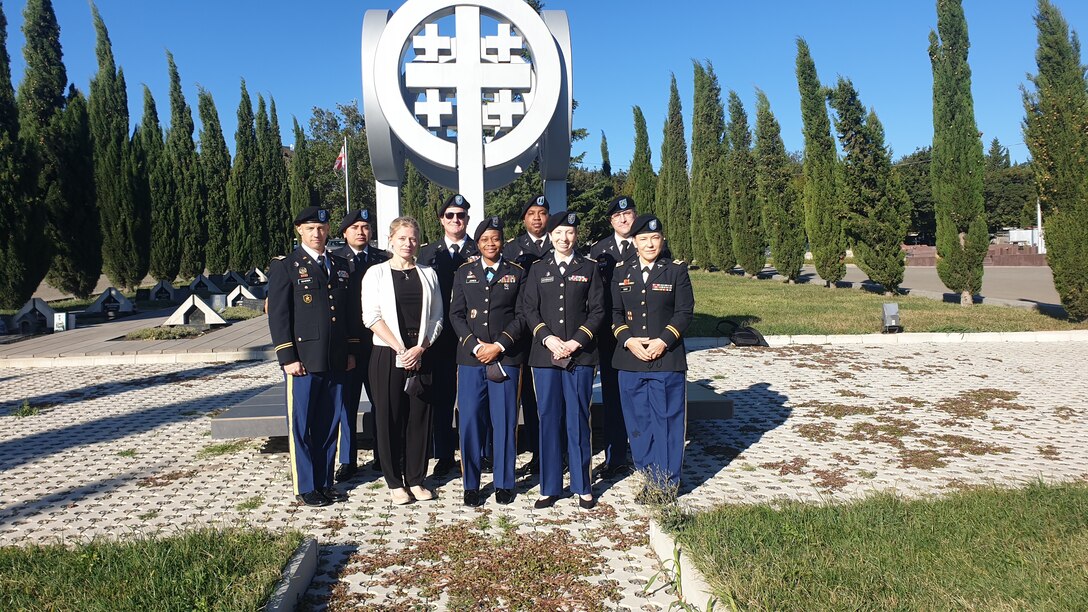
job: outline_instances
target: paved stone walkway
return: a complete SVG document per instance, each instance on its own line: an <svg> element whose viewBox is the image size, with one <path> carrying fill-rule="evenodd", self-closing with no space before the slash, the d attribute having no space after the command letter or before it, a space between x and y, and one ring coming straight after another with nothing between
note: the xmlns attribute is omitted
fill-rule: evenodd
<svg viewBox="0 0 1088 612"><path fill-rule="evenodd" d="M351 483L351 501L319 510L296 506L290 494L287 456L282 442L259 440L217 444L210 439L210 415L264 389L279 377L275 364L246 362L208 365L180 364L14 369L0 371L0 545L126 537L211 525L248 524L272 529L295 528L318 536L323 555L306 604L313 609L340 609L360 605L391 609L415 604L441 609L450 600L405 583L425 532L498 541L556 542L586 554L584 593L605 593L604 609L667 610L673 598L661 582L647 545L645 513L631 501L637 477L596 484L601 503L592 512L581 511L572 498L547 511L532 510L536 480L523 482L514 505L467 509L460 505L460 478L437 482L440 500L393 508L376 472L367 471ZM786 499L813 501L854 499L881 489L917 496L982 484L1012 485L1035 480L1071 480L1088 478L1088 377L1083 376L1088 343L989 343L856 347L798 345L764 349L709 349L692 353L690 377L735 400L735 420L691 422L682 502L696 509L723 503L758 503ZM479 564L498 556L498 544L480 551ZM38 414L12 416L25 399Z"/></svg>

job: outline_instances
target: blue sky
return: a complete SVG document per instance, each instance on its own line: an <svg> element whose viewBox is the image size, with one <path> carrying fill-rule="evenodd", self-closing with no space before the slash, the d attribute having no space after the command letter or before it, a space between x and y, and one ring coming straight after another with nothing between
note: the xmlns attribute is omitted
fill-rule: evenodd
<svg viewBox="0 0 1088 612"><path fill-rule="evenodd" d="M676 72L689 133L692 89L692 59L711 60L724 90L736 89L754 125L754 87L764 89L782 126L786 148L799 152L803 145L794 67L797 36L808 40L822 81L832 84L838 75L852 78L865 104L874 107L885 126L888 142L897 157L932 142L931 73L927 50L929 32L936 24L934 0L798 0L661 2L600 0L567 1L549 0L544 8L567 11L572 26L576 100L575 125L590 129L590 138L575 145L589 167L600 166L600 132L607 133L613 168L627 168L633 149L632 105L639 105L647 116L654 166L658 164L670 72ZM240 78L245 78L250 92L275 97L286 144L291 142L291 115L305 124L314 106L332 108L336 103L361 100L360 29L364 11L373 8L395 9L400 3L348 0L297 1L268 0L99 0L98 5L109 30L116 58L125 71L134 124L142 111L142 83L151 87L164 122L169 116L165 49L174 52L189 104L195 107L198 84L214 94L229 146L233 147ZM1019 87L1035 69L1035 0L964 0L972 44L970 56L977 121L985 143L997 136L1017 162L1029 157L1021 135L1022 108ZM69 80L85 91L96 68L90 8L84 0L55 0ZM15 83L23 76L21 17L26 0L9 0L2 5L8 20L8 46ZM1056 1L1075 31L1088 30L1088 2Z"/></svg>

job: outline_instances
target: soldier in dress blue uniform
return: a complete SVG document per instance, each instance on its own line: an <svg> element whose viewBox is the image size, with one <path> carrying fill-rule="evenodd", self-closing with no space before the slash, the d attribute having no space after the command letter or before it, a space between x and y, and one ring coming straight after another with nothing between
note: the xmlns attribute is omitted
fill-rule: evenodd
<svg viewBox="0 0 1088 612"><path fill-rule="evenodd" d="M545 256L552 248L546 229L547 222L550 211L550 204L542 194L528 199L521 207L521 218L526 232L511 240L503 248L503 257L518 264L528 272L533 263ZM536 398L529 368L523 368L521 373L522 379L519 392L522 420L524 424L525 437L533 456L526 465L519 469L518 473L539 473L539 462L537 456L539 429Z"/></svg>
<svg viewBox="0 0 1088 612"><path fill-rule="evenodd" d="M586 509L594 507L589 464L591 455L589 414L595 366L598 362L596 335L604 318L604 290L596 262L575 253L578 219L576 214L563 211L550 216L547 227L553 246L552 254L538 261L531 269L522 294L521 312L531 332L529 363L532 367L540 420L540 443L541 496L533 506L539 509L552 507L563 494L561 434L565 427L572 492L580 496L579 505Z"/></svg>
<svg viewBox="0 0 1088 612"><path fill-rule="evenodd" d="M620 402L617 370L612 367L612 357L616 347L615 339L610 332L611 324L611 291L605 290L606 321L602 329L600 348L600 372L603 409L603 430L605 441L605 462L597 468L596 473L600 478L610 478L625 473L629 468L627 457L628 453L627 433ZM631 232L636 216L635 202L630 196L621 196L612 200L607 211L614 234L597 241L590 251L590 256L597 261L605 288L609 287L618 263L625 263L635 259L637 255Z"/></svg>
<svg viewBox="0 0 1088 612"><path fill-rule="evenodd" d="M361 353L361 316L358 299L351 297L351 275L349 261L325 251L329 230L329 211L318 207L306 207L294 220L301 245L289 255L275 258L269 265L268 300L268 322L278 361L285 374L291 470L294 492L298 501L309 506L323 506L348 498L333 487L336 433L336 413L344 399L343 388Z"/></svg>
<svg viewBox="0 0 1088 612"><path fill-rule="evenodd" d="M500 255L503 243L503 223L499 217L491 217L479 225L474 237L481 254L481 259L462 265L455 275L450 319L458 337L458 405L464 499L465 506L476 507L484 503L479 491L482 461L481 450L490 440L494 458L493 479L498 504L509 504L514 500L516 448L517 394L520 370L528 351L522 340L524 325L517 308L519 294L525 277L524 269ZM490 421L492 440L486 439Z"/></svg>
<svg viewBox="0 0 1088 612"><path fill-rule="evenodd" d="M449 473L454 467L454 452L457 446L457 439L453 429L453 409L456 397L457 347L457 337L449 319L454 274L460 266L479 255L475 241L467 235L469 202L459 193L447 199L438 210L438 216L444 231L443 239L421 246L417 263L433 268L437 274L442 295L444 310L443 330L439 339L429 350L433 371L432 386L436 403L432 407L435 467L433 475L441 477Z"/></svg>
<svg viewBox="0 0 1088 612"><path fill-rule="evenodd" d="M345 388L345 399L342 410L338 412L337 419L338 436L337 451L340 466L335 473L335 480L340 483L354 477L357 470L358 445L356 441L358 408L361 392L365 387L368 398L372 398L368 373L368 366L372 344L371 332L363 327L360 341L361 347L357 367L352 370ZM376 219L368 209L358 209L347 213L338 229L346 242L344 247L334 250L333 254L348 260L350 265L352 300L361 300L361 280L369 267L389 259L390 253L370 245L373 230L371 223ZM369 431L374 432L374 413L373 409L366 415ZM375 447L373 469L380 471L379 458Z"/></svg>
<svg viewBox="0 0 1088 612"><path fill-rule="evenodd" d="M686 396L685 377L687 366L683 335L693 318L694 298L686 263L664 259L660 255L665 246L661 221L653 215L642 215L636 219L632 231L639 257L618 265L611 284L613 333L617 343L612 365L618 370L621 401L635 467L646 472L659 485L674 489L679 486L686 432Z"/></svg>

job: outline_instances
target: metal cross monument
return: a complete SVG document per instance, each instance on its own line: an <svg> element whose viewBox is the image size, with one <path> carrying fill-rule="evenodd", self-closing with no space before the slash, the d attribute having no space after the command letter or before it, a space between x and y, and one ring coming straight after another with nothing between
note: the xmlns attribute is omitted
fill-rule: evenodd
<svg viewBox="0 0 1088 612"><path fill-rule="evenodd" d="M542 11L539 15L521 0L408 0L395 13L373 9L365 13L362 34L362 62L364 107L369 147L376 183L379 242L384 246L386 225L400 213L399 197L404 178L404 163L407 158L430 180L464 195L470 203L486 207L484 194L514 181L531 162L539 157L544 191L554 211L566 209L566 183L571 145L572 79L569 25L564 11Z"/></svg>

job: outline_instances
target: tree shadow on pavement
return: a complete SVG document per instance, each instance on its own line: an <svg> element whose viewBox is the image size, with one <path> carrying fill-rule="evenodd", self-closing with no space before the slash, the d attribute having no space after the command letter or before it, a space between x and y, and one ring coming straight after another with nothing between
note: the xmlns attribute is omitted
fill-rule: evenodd
<svg viewBox="0 0 1088 612"><path fill-rule="evenodd" d="M760 441L764 435L785 423L792 414L792 410L787 404L789 397L772 389L770 383L759 383L744 389L731 390L719 394L733 401L733 417L729 420L688 420L687 443L680 494L685 494L694 490L727 467L735 458ZM694 381L700 384L708 381Z"/></svg>

